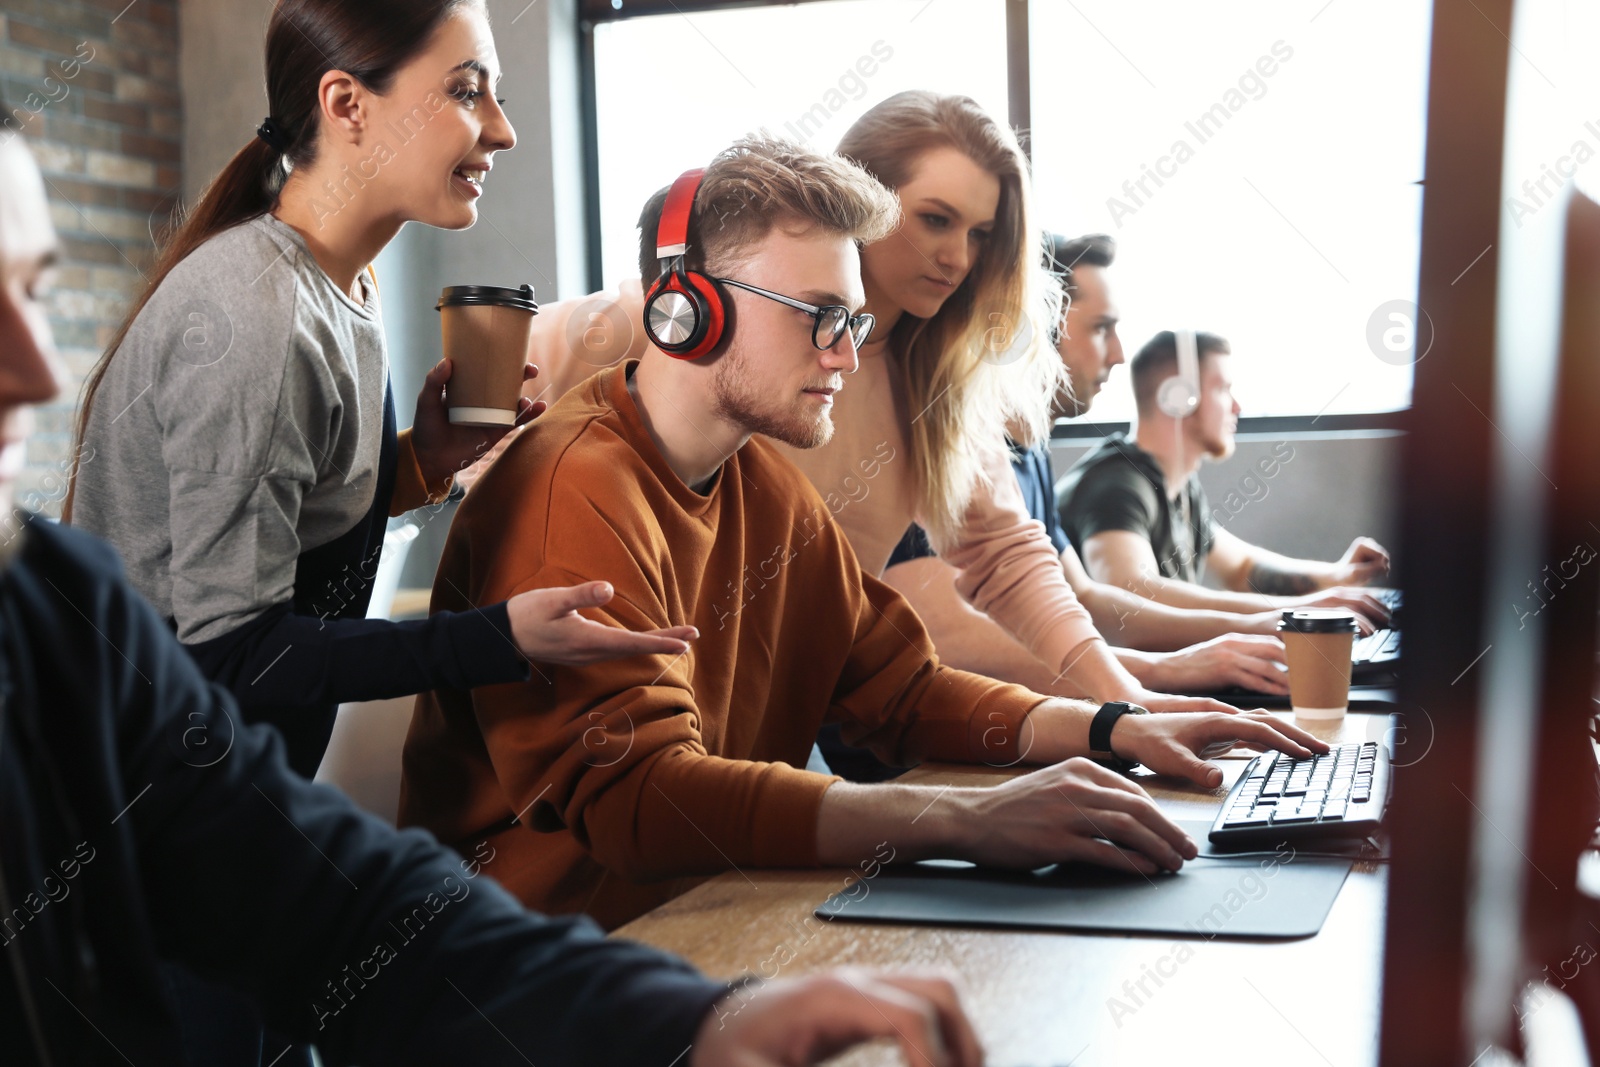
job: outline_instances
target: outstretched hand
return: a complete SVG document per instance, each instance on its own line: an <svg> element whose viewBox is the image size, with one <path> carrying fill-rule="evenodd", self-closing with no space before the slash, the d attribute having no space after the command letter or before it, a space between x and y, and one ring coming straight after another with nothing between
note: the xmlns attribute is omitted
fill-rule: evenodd
<svg viewBox="0 0 1600 1067"><path fill-rule="evenodd" d="M453 372L453 362L447 357L439 361L428 373L418 397L412 429L412 442L426 485L435 487L475 463L510 431L527 423L544 411L546 404L519 397L517 417L511 426L471 426L450 423L446 400L448 384ZM524 381L532 380L539 372L533 364L524 364Z"/></svg>
<svg viewBox="0 0 1600 1067"><path fill-rule="evenodd" d="M596 622L577 614L580 609L601 606L611 601L614 591L608 582L590 582L580 586L545 588L518 594L507 601L513 639L524 656L536 662L572 666L640 655L681 655L700 634L694 626L681 626L638 633Z"/></svg>

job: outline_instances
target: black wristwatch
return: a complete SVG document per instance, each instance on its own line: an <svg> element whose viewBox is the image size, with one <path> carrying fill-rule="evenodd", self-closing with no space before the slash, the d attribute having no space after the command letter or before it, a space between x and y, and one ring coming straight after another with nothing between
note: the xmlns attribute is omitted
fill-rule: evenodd
<svg viewBox="0 0 1600 1067"><path fill-rule="evenodd" d="M1120 771L1127 771L1139 766L1137 761L1124 759L1116 755L1111 746L1111 734L1116 723L1122 716L1130 714L1141 715L1150 713L1143 706L1123 701L1112 701L1102 704L1092 720L1089 729L1089 748L1094 753L1106 753L1110 757L1099 760Z"/></svg>

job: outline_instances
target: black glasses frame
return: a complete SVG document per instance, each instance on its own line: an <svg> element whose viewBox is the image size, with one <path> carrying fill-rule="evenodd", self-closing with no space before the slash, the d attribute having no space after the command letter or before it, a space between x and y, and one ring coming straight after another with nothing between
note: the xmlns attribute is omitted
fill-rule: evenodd
<svg viewBox="0 0 1600 1067"><path fill-rule="evenodd" d="M851 314L848 308L842 305L814 305L780 294L728 278L714 278L717 283L733 286L807 313L813 317L812 341L817 350L826 351L834 347L848 331L851 335L855 346L859 349L870 335L875 324L875 317L869 313ZM825 315L830 312L840 312L837 320L840 324L826 343L819 336Z"/></svg>

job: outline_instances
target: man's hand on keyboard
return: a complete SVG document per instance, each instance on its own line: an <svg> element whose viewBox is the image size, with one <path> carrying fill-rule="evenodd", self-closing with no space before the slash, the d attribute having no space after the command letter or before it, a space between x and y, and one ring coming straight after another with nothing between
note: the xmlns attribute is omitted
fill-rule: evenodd
<svg viewBox="0 0 1600 1067"><path fill-rule="evenodd" d="M1217 689L1236 687L1260 693L1288 695L1286 656L1282 641L1274 635L1227 634L1168 653L1153 653L1144 677L1152 685L1177 691Z"/></svg>
<svg viewBox="0 0 1600 1067"><path fill-rule="evenodd" d="M1380 544L1368 537L1356 537L1339 561L1334 565L1333 584L1344 585L1369 585L1386 578L1390 569L1390 555Z"/></svg>
<svg viewBox="0 0 1600 1067"><path fill-rule="evenodd" d="M1205 788L1216 788L1224 781L1221 769L1201 758L1200 753L1210 745L1234 739L1261 748L1281 751L1301 759L1330 750L1328 745L1304 730L1263 710L1233 715L1215 714L1126 715L1117 720L1111 734L1112 751L1122 758L1135 760L1157 773L1184 777Z"/></svg>
<svg viewBox="0 0 1600 1067"><path fill-rule="evenodd" d="M1369 592L1349 587L1337 587L1301 598L1297 602L1299 606L1354 611L1362 635L1371 633L1374 628L1388 628L1392 622L1390 610L1381 600Z"/></svg>

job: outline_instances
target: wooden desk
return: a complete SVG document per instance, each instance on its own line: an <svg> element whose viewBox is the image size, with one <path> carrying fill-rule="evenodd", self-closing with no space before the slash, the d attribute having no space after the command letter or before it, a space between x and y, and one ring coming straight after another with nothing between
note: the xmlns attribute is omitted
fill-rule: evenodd
<svg viewBox="0 0 1600 1067"><path fill-rule="evenodd" d="M1235 1065L1257 1050L1287 1064L1367 1067L1376 1061L1386 880L1385 865L1358 864L1346 881L1320 933L1312 939L1274 943L1184 939L1193 955L1177 963L1178 942L1167 936L1116 936L828 922L812 918L813 909L855 877L847 870L733 872L716 877L616 932L680 954L717 978L772 971L775 962L793 956L779 974L792 977L839 965L954 968L966 983L967 1003L995 1067L1072 1064L1079 1067L1180 1062L1186 1066ZM1213 793L1165 778L1141 781L1175 819L1212 818L1226 789ZM1002 781L1009 772L950 764L920 767L904 779L928 784L977 785ZM1352 713L1340 726L1316 731L1328 741L1382 740L1384 717ZM837 1060L848 1065L898 1064L897 1054L874 1045ZM1231 784L1247 761L1220 760ZM1148 997L1135 987L1143 977Z"/></svg>

